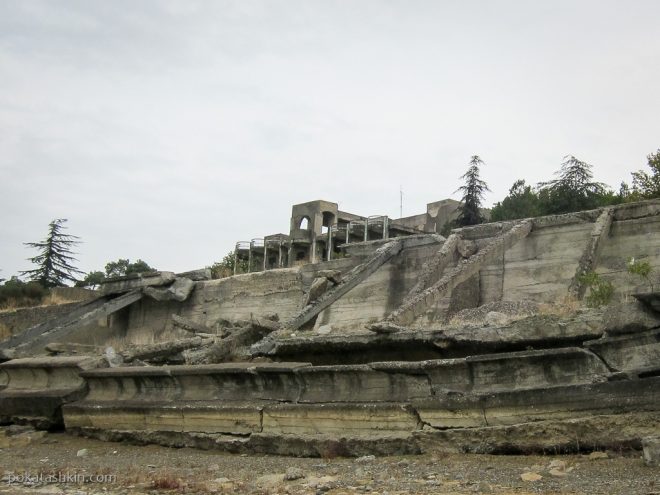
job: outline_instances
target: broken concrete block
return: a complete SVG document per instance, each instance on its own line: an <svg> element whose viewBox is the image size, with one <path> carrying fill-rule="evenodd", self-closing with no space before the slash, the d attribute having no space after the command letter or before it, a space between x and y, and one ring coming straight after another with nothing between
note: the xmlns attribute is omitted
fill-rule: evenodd
<svg viewBox="0 0 660 495"><path fill-rule="evenodd" d="M341 281L341 272L338 270L320 270L316 273L316 277L323 277L335 284L339 284Z"/></svg>
<svg viewBox="0 0 660 495"><path fill-rule="evenodd" d="M158 301L172 301L172 300L180 302L185 301L189 296L194 288L195 284L191 279L185 278L177 278L172 285L166 288L144 287L144 294Z"/></svg>
<svg viewBox="0 0 660 495"><path fill-rule="evenodd" d="M643 457L644 461L647 466L660 466L660 436L655 436L653 437L644 437L642 440L643 453Z"/></svg>
<svg viewBox="0 0 660 495"><path fill-rule="evenodd" d="M329 284L328 278L323 277L317 277L312 283L309 290L305 303L306 305L318 299L321 295L327 291Z"/></svg>
<svg viewBox="0 0 660 495"><path fill-rule="evenodd" d="M151 272L149 273L139 274L123 277L114 278L102 283L100 289L102 294L107 295L123 293L147 287L168 285L173 282L177 278L173 272Z"/></svg>
<svg viewBox="0 0 660 495"><path fill-rule="evenodd" d="M651 312L639 301L632 301L634 302L613 304L608 306L603 316L603 324L604 330L607 334L612 335L631 333L648 330L660 326L660 316L656 315Z"/></svg>
<svg viewBox="0 0 660 495"><path fill-rule="evenodd" d="M176 277L181 278L187 278L194 281L212 280L212 275L211 271L208 267L203 269L194 270L176 274Z"/></svg>
<svg viewBox="0 0 660 495"><path fill-rule="evenodd" d="M468 258L476 253L477 249L477 246L475 242L470 240L462 239L457 243L457 250L460 255L464 258Z"/></svg>
<svg viewBox="0 0 660 495"><path fill-rule="evenodd" d="M660 292L647 292L645 293L639 293L633 294L633 297L642 303L648 308L655 312L660 313Z"/></svg>

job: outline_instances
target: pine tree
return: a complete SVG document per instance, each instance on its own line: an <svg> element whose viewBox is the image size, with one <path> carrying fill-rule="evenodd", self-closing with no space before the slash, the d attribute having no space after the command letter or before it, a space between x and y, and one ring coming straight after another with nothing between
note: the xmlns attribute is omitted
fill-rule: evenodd
<svg viewBox="0 0 660 495"><path fill-rule="evenodd" d="M490 190L485 181L481 180L479 176L480 171L479 167L485 163L476 155L471 157L470 166L465 174L459 177L465 180L465 184L454 192L462 191L463 195L459 209L459 215L455 222L458 227L480 224L485 220L480 211L485 192Z"/></svg>
<svg viewBox="0 0 660 495"><path fill-rule="evenodd" d="M565 157L560 169L556 174L558 178L551 181L540 183L539 195L543 204L543 211L547 214L566 213L596 208L605 202L608 192L606 184L593 181L592 165L579 160L571 154Z"/></svg>
<svg viewBox="0 0 660 495"><path fill-rule="evenodd" d="M27 260L38 266L37 269L19 272L30 280L38 282L44 287L64 286L66 282L77 282L76 275L84 274L73 266L73 262L77 261L71 247L79 243L79 237L62 233L67 219L55 219L50 223L46 239L40 242L24 243L25 245L38 250L39 254Z"/></svg>

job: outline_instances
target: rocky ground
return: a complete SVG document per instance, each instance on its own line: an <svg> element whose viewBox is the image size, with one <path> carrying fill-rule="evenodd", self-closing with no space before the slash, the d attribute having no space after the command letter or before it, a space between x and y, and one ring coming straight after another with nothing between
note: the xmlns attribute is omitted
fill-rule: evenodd
<svg viewBox="0 0 660 495"><path fill-rule="evenodd" d="M388 494L426 493L443 494L485 493L500 494L660 494L660 469L645 466L638 453L599 452L589 455L549 456L430 455L376 458L369 456L356 459L339 458L323 459L264 456L241 456L208 451L110 443L74 437L67 434L23 431L13 427L0 430L0 494L145 494L176 493L331 494L369 493ZM95 478L85 482L82 477Z"/></svg>

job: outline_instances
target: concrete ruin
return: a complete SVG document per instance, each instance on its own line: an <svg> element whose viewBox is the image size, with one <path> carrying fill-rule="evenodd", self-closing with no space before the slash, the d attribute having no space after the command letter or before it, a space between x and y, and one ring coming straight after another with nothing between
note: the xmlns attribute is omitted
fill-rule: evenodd
<svg viewBox="0 0 660 495"><path fill-rule="evenodd" d="M657 273L660 268L660 201L647 201L570 214L487 224L453 230L446 238L438 233L452 213L446 202L432 203L424 216L375 222L338 211L335 203L319 201L294 206L290 234L247 252L251 272L213 280L207 269L183 274L160 272L107 282L96 299L80 304L68 313L15 333L0 345L7 361L0 366L0 421L30 422L44 428L63 427L71 433L111 440L306 456L384 454L448 451L493 453L572 452L605 448L640 449L660 434L660 294L627 271L628 258L647 261ZM612 301L602 308L585 308L589 290L580 275L593 271L616 288ZM299 229L303 217L308 229ZM34 415L25 407L34 403Z"/></svg>

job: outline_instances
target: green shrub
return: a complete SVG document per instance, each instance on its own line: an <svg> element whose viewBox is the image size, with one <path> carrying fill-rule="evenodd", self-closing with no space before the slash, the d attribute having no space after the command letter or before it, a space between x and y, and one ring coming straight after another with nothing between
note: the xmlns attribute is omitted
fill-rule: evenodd
<svg viewBox="0 0 660 495"><path fill-rule="evenodd" d="M627 268L629 273L641 277L644 281L650 285L651 291L654 289L654 285L651 279L651 274L653 270L649 262L647 261L641 261L637 260L633 257L628 260Z"/></svg>
<svg viewBox="0 0 660 495"><path fill-rule="evenodd" d="M585 300L588 307L597 308L609 304L611 301L615 290L612 283L601 278L600 275L593 271L590 271L580 276L579 281L590 289L589 294Z"/></svg>

